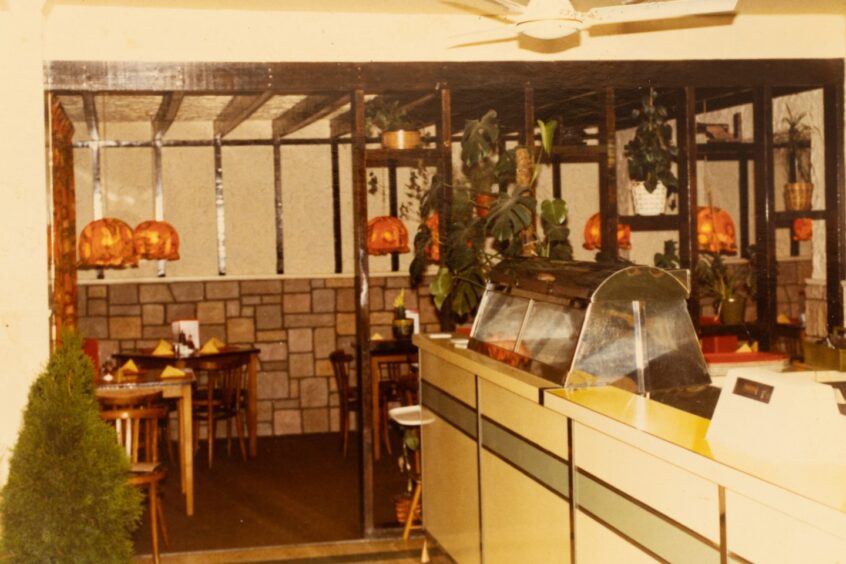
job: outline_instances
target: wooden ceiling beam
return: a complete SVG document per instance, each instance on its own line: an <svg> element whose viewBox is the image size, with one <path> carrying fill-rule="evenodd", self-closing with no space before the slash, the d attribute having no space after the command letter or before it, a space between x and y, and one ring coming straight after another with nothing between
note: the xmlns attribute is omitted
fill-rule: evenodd
<svg viewBox="0 0 846 564"><path fill-rule="evenodd" d="M272 125L274 138L277 139L295 132L331 114L349 103L349 96L311 95L304 98L292 107L274 119Z"/></svg>
<svg viewBox="0 0 846 564"><path fill-rule="evenodd" d="M224 137L254 113L271 98L276 94L272 91L268 90L259 94L234 96L214 121L214 133L215 137Z"/></svg>
<svg viewBox="0 0 846 564"><path fill-rule="evenodd" d="M153 133L155 138L159 138L163 136L172 124L178 112L184 97L184 93L180 92L168 92L163 95L162 100L156 115L153 119Z"/></svg>
<svg viewBox="0 0 846 564"><path fill-rule="evenodd" d="M93 141L100 141L99 127L99 123L96 106L94 93L89 93L87 92L82 95L85 120L89 135Z"/></svg>

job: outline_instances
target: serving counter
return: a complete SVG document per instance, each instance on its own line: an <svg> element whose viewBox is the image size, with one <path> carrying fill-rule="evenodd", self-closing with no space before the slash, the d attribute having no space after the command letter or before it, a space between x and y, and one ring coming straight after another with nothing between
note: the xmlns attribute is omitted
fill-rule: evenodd
<svg viewBox="0 0 846 564"><path fill-rule="evenodd" d="M706 439L709 420L613 386L570 389L457 344L451 339L414 336L420 351L422 402L435 421L423 428L424 524L428 533L458 562L744 562L834 562L846 560L846 466L804 464L798 460L783 462L715 448Z"/></svg>

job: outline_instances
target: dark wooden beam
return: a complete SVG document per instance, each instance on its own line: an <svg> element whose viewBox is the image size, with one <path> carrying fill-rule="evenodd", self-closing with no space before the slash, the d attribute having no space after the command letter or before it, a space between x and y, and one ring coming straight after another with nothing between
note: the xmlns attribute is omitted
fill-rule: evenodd
<svg viewBox="0 0 846 564"><path fill-rule="evenodd" d="M340 172L339 151L339 141L333 140L331 144L332 197L334 248L334 255L335 273L341 274L343 271L342 234L341 215Z"/></svg>
<svg viewBox="0 0 846 564"><path fill-rule="evenodd" d="M749 259L747 250L750 244L749 231L750 220L749 219L749 180L748 159L742 159L738 161L739 189L739 212L740 216L739 229L739 248L742 256Z"/></svg>
<svg viewBox="0 0 846 564"><path fill-rule="evenodd" d="M349 103L349 96L309 95L298 102L292 107L274 119L272 124L274 138L283 137L299 130L329 115Z"/></svg>
<svg viewBox="0 0 846 564"><path fill-rule="evenodd" d="M753 104L753 125L756 154L754 165L755 222L757 262L757 309L758 323L761 329L760 345L763 350L768 350L773 336L773 330L775 325L777 273L775 230L774 179L773 160L773 116L772 87L762 86L755 89Z"/></svg>
<svg viewBox="0 0 846 564"><path fill-rule="evenodd" d="M827 218L825 225L826 240L825 244L826 252L827 311L828 331L832 331L834 327L843 325L843 294L841 282L846 276L846 243L844 243L844 110L844 82L840 80L823 87L824 114L825 188L825 203Z"/></svg>
<svg viewBox="0 0 846 564"><path fill-rule="evenodd" d="M184 97L184 93L180 92L168 92L163 95L162 100L156 115L153 120L153 132L154 138L161 138L167 131L175 119Z"/></svg>
<svg viewBox="0 0 846 564"><path fill-rule="evenodd" d="M152 92L181 91L195 93L255 93L272 90L282 94L308 94L316 92L348 93L352 88L361 88L376 94L394 90L400 83L405 90L431 90L439 83L450 83L452 90L502 88L531 81L537 89L574 89L637 88L646 84L670 88L707 86L714 87L748 87L753 84L783 87L801 86L818 87L841 75L844 62L840 59L693 60L679 61L542 61L472 62L288 63L129 62L117 61L48 61L44 67L46 89L55 92L89 91L94 92Z"/></svg>
<svg viewBox="0 0 846 564"><path fill-rule="evenodd" d="M247 119L265 103L276 94L272 91L265 91L260 94L250 95L241 95L233 97L214 122L214 136L224 137L240 124Z"/></svg>
<svg viewBox="0 0 846 564"><path fill-rule="evenodd" d="M396 161L388 161L388 176L389 216L398 217L398 193L397 170L397 165ZM391 272L399 272L399 252L391 252Z"/></svg>
<svg viewBox="0 0 846 564"><path fill-rule="evenodd" d="M599 199L601 230L601 248L604 255L609 258L618 256L617 230L618 214L616 168L616 136L615 89L607 88L605 92L604 101L605 115L600 124L600 140L607 148L599 167L599 183L600 195Z"/></svg>
<svg viewBox="0 0 846 564"><path fill-rule="evenodd" d="M696 96L694 88L689 87L682 90L678 105L682 108L677 121L677 136L679 148L678 175L678 225L680 266L693 272L698 259L698 250L696 228L698 188L697 175L696 112ZM690 276L690 298L688 302L689 311L695 327L699 326L700 309L698 289L695 276Z"/></svg>
<svg viewBox="0 0 846 564"><path fill-rule="evenodd" d="M274 199L276 246L276 270L277 274L284 274L284 226L283 203L282 169L281 148L278 142L278 137L274 137L273 152L274 176Z"/></svg>
<svg viewBox="0 0 846 564"><path fill-rule="evenodd" d="M354 279L356 326L356 371L361 398L361 407L358 424L361 430L362 482L362 507L364 535L370 538L374 533L374 442L379 440L372 425L375 406L371 383L378 375L372 374L370 368L369 263L367 249L367 185L364 93L363 89L356 89L351 96L353 122L352 166L353 186L353 235Z"/></svg>
<svg viewBox="0 0 846 564"><path fill-rule="evenodd" d="M438 211L439 221L440 266L446 267L449 219L452 215L453 196L452 181L452 141L451 137L452 125L452 103L451 88L446 83L440 83L438 87L440 95L441 121L436 126L441 161L438 172L443 183L443 197L441 207ZM454 331L455 325L452 315L451 305L447 299L443 304L438 314L441 331Z"/></svg>

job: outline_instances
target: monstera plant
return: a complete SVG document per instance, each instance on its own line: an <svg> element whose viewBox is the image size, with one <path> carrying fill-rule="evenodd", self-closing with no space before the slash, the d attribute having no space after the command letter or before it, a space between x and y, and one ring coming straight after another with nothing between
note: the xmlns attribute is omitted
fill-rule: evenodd
<svg viewBox="0 0 846 564"><path fill-rule="evenodd" d="M500 130L496 112L491 110L480 119L466 122L461 144L462 178L454 180L451 186L451 205L445 240L442 246L445 254L430 288L437 308L448 306L454 317L461 319L475 312L492 267L505 257L541 255L564 260L573 258L567 223L567 204L561 199L544 200L539 207L534 188L543 156L550 153L556 122L539 122L543 146L534 159L530 149L523 146L500 152ZM410 266L411 282L419 284L433 255L429 250L439 242L439 234L433 232L426 220L441 210L447 187L441 178L436 176L421 201L421 223L415 238L415 256ZM491 195L491 200L483 206L479 205L478 194ZM539 216L542 235L535 228Z"/></svg>

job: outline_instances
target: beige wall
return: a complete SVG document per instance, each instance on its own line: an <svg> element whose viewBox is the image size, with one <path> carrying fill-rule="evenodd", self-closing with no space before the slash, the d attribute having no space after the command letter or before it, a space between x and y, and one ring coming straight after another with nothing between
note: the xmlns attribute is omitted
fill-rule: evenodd
<svg viewBox="0 0 846 564"><path fill-rule="evenodd" d="M48 343L45 218L46 209L43 138L42 65L44 60L80 59L196 61L551 60L827 57L844 57L844 6L837 1L803 2L741 0L740 13L732 22L719 18L719 24L675 30L629 26L619 35L583 34L581 45L562 51L543 52L533 45L513 41L451 50L449 46L467 39L454 36L473 30L489 29L493 22L453 10L446 15L436 2L424 1L425 14L414 15L412 2L368 2L369 9L395 9L398 13L285 12L278 7L286 3L255 0L237 3L214 1L52 1L24 0L0 0L0 68L8 79L0 110L3 209L0 224L0 266L4 275L0 311L0 352L4 359L4 396L0 418L0 455L13 444L28 386L46 357ZM361 4L328 2L325 9ZM5 477L5 462L0 468L0 481ZM776 10L788 11L790 15L773 15ZM299 1L287 5L308 5Z"/></svg>

